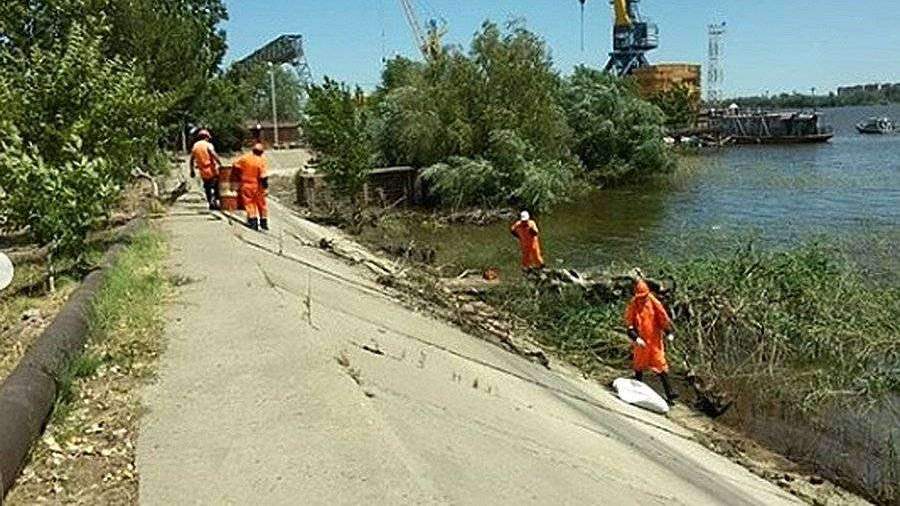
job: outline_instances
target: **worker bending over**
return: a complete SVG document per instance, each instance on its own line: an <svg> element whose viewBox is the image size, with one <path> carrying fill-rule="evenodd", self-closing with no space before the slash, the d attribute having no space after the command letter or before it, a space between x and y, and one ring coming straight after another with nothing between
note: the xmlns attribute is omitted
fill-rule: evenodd
<svg viewBox="0 0 900 506"><path fill-rule="evenodd" d="M522 211L520 215L520 220L515 223L511 226L511 232L514 237L518 239L522 255L522 269L526 271L544 268L544 261L542 255L538 228L536 223L530 217L528 211Z"/></svg>
<svg viewBox="0 0 900 506"><path fill-rule="evenodd" d="M219 169L221 162L211 141L211 137L210 132L204 129L197 133L198 140L194 144L191 151L190 164L190 178L196 177L195 167L199 170L200 176L203 182L203 186L206 198L208 202L210 211L219 208L219 192L218 188L219 180Z"/></svg>
<svg viewBox="0 0 900 506"><path fill-rule="evenodd" d="M672 391L668 378L668 366L665 355L665 342L663 335L671 342L674 338L672 332L672 322L663 305L651 292L646 282L642 280L637 280L634 289L634 295L626 310L625 317L628 336L632 340L633 358L633 368L636 380L643 381L643 373L648 370L657 373L664 389L667 400L671 405L679 396Z"/></svg>
<svg viewBox="0 0 900 506"><path fill-rule="evenodd" d="M240 195L248 217L247 226L254 230L268 230L268 209L266 199L268 184L267 164L264 155L264 149L262 143L256 143L252 148L252 152L241 157L234 163L234 167L240 174Z"/></svg>

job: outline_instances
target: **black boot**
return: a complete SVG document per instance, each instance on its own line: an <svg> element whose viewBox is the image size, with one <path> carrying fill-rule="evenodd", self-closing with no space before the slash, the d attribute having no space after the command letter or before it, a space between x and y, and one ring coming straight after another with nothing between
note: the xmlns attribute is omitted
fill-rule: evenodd
<svg viewBox="0 0 900 506"><path fill-rule="evenodd" d="M260 218L260 222L259 225L262 230L267 231L269 230L268 223L268 218Z"/></svg>
<svg viewBox="0 0 900 506"><path fill-rule="evenodd" d="M259 222L258 218L248 218L247 227L255 231L259 231Z"/></svg>
<svg viewBox="0 0 900 506"><path fill-rule="evenodd" d="M668 375L665 373L660 373L659 376L661 382L665 393L668 404L673 405L679 397L677 393L673 391L670 384L668 380Z"/></svg>
<svg viewBox="0 0 900 506"><path fill-rule="evenodd" d="M643 372L641 371L634 371L634 379L638 381L643 381Z"/></svg>

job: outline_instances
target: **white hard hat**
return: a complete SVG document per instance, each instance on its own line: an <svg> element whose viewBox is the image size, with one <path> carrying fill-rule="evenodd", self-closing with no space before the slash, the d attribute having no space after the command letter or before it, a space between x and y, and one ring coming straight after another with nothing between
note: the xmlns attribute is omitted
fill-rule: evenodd
<svg viewBox="0 0 900 506"><path fill-rule="evenodd" d="M530 220L530 215L528 211L522 211L520 214L520 218L522 221L526 221Z"/></svg>

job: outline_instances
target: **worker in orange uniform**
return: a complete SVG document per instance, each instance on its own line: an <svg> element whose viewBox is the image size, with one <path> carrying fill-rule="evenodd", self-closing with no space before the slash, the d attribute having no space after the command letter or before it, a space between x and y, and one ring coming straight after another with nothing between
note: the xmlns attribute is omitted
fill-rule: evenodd
<svg viewBox="0 0 900 506"><path fill-rule="evenodd" d="M643 373L648 370L655 372L659 377L666 395L667 401L671 404L679 397L672 389L668 380L668 366L665 355L665 340L671 341L674 339L672 322L663 305L651 292L645 280L636 280L634 288L634 295L626 310L625 317L627 328L627 334L632 341L633 359L633 368L636 380L643 381Z"/></svg>
<svg viewBox="0 0 900 506"><path fill-rule="evenodd" d="M532 220L528 211L522 211L520 215L520 220L515 223L511 226L511 232L514 237L518 239L522 254L522 266L523 270L528 271L536 269L542 269L544 266L539 236L539 230L536 223Z"/></svg>
<svg viewBox="0 0 900 506"><path fill-rule="evenodd" d="M268 209L266 199L268 184L267 164L264 155L264 146L260 143L256 143L252 148L252 152L244 155L233 164L240 176L240 193L248 217L247 226L254 230L268 230Z"/></svg>
<svg viewBox="0 0 900 506"><path fill-rule="evenodd" d="M191 151L190 164L190 178L196 177L195 167L199 170L200 176L203 182L203 186L206 198L208 202L210 211L218 208L219 204L219 192L218 188L219 180L219 169L221 162L211 141L211 136L208 130L202 129L197 134L198 139L194 144Z"/></svg>

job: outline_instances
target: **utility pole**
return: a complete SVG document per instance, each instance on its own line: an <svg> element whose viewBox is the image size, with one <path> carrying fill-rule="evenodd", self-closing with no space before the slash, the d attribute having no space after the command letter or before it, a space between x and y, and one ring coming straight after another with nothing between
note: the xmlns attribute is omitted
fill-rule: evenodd
<svg viewBox="0 0 900 506"><path fill-rule="evenodd" d="M276 92L275 75L275 65L270 61L269 63L271 82L271 92L272 110L273 124L274 138L273 149L277 148L279 144L278 118L277 115Z"/></svg>

